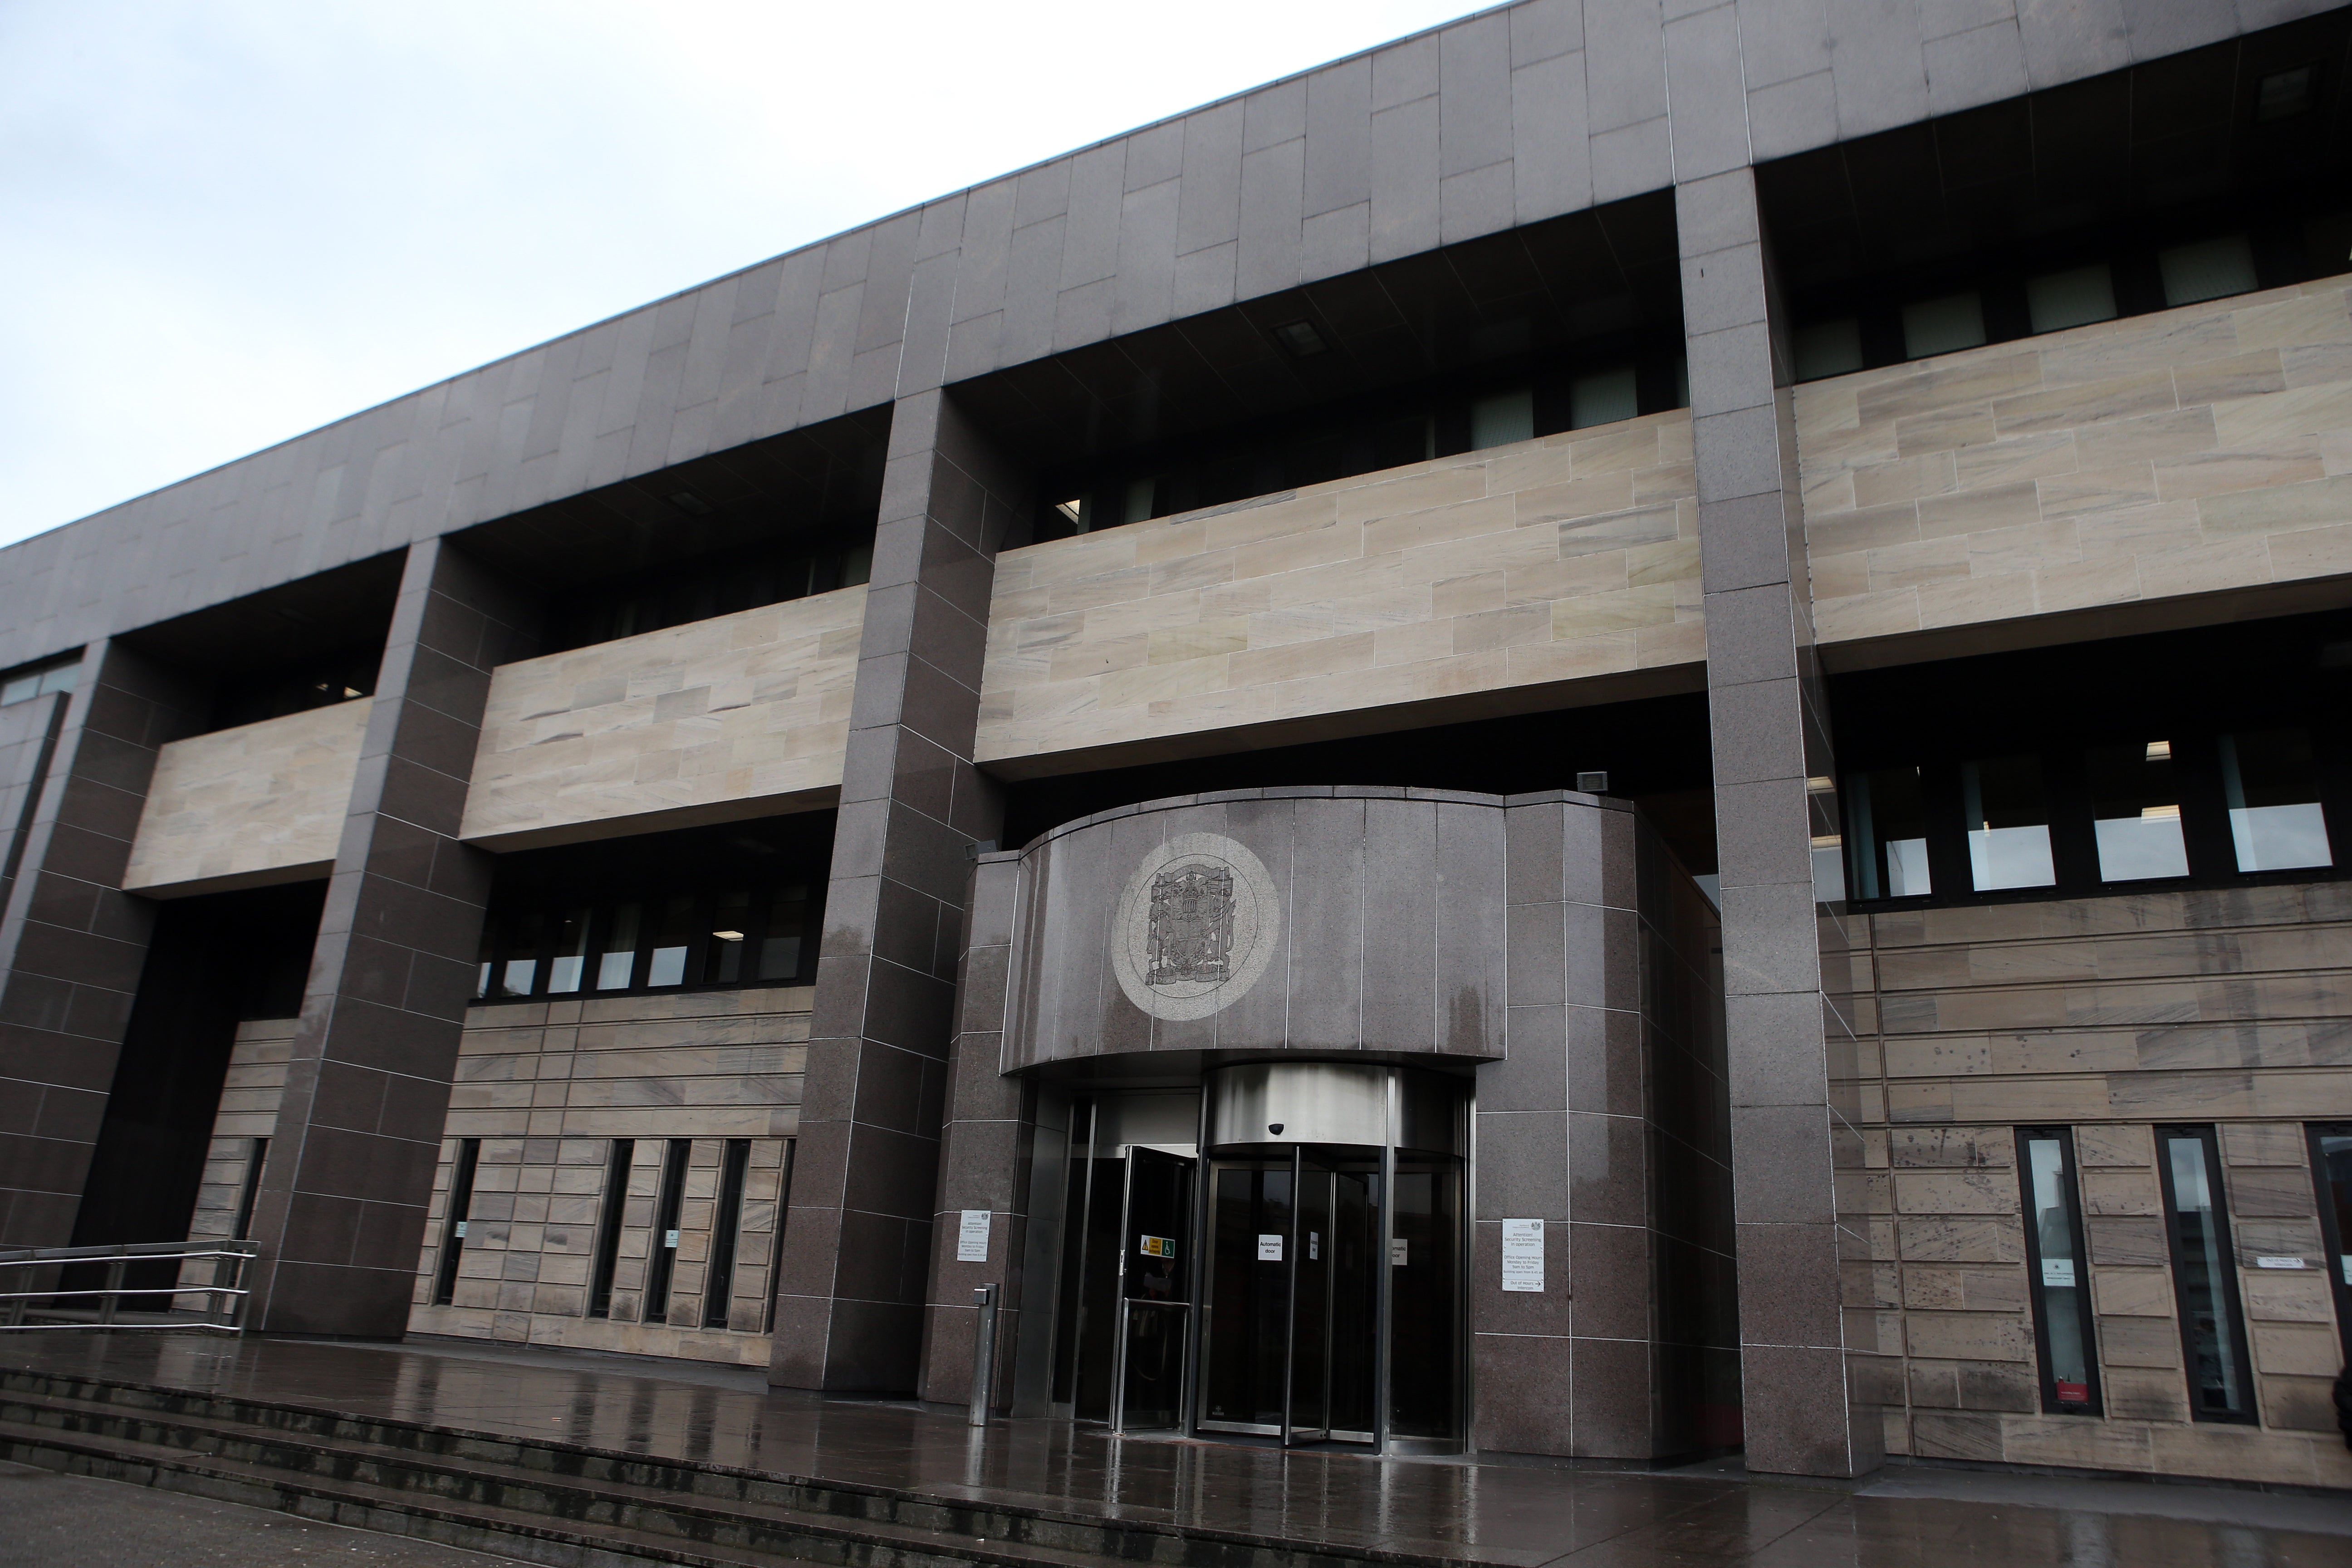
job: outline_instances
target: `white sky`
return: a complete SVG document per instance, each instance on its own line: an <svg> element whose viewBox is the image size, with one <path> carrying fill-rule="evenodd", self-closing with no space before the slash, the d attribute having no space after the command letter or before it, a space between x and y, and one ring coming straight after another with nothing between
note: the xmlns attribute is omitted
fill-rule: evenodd
<svg viewBox="0 0 2352 1568"><path fill-rule="evenodd" d="M58 525L623 310L921 201L1171 113L1481 8L1477 0L1192 0L1151 5L1066 0L895 0L887 4L770 0L0 0L0 544Z"/></svg>

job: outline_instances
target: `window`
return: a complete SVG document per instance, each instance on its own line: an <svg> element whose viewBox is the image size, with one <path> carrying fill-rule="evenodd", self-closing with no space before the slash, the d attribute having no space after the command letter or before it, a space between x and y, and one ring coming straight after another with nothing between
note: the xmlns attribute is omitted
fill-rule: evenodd
<svg viewBox="0 0 2352 1568"><path fill-rule="evenodd" d="M1534 392L1528 387L1519 387L1475 398L1471 405L1470 449L1479 450L1532 439L1535 434Z"/></svg>
<svg viewBox="0 0 2352 1568"><path fill-rule="evenodd" d="M541 944L543 920L539 911L525 911L515 916L509 929L509 940L497 993L502 998L528 997L534 990L539 966L538 954Z"/></svg>
<svg viewBox="0 0 2352 1568"><path fill-rule="evenodd" d="M547 990L551 994L576 994L582 987L585 967L592 910L585 906L576 906L562 912L557 922L550 962Z"/></svg>
<svg viewBox="0 0 2352 1568"><path fill-rule="evenodd" d="M242 1182L232 1235L233 1239L243 1240L250 1238L252 1223L270 1139L264 1137L252 1139L247 1167Z"/></svg>
<svg viewBox="0 0 2352 1568"><path fill-rule="evenodd" d="M1972 884L1977 891L2051 886L2055 880L2047 807L2039 759L2029 755L1970 762L1963 769L1963 790Z"/></svg>
<svg viewBox="0 0 2352 1568"><path fill-rule="evenodd" d="M591 1287L587 1316L597 1319L609 1319L634 1155L634 1140L615 1139L611 1143L592 1268Z"/></svg>
<svg viewBox="0 0 2352 1568"><path fill-rule="evenodd" d="M724 1148L701 1321L704 1328L725 1328L729 1326L736 1255L740 1240L741 1215L751 1149L749 1139L730 1139Z"/></svg>
<svg viewBox="0 0 2352 1568"><path fill-rule="evenodd" d="M444 1233L436 1269L434 1303L444 1306L453 1304L478 1169L480 1142L477 1137L460 1140L446 1214Z"/></svg>
<svg viewBox="0 0 2352 1568"><path fill-rule="evenodd" d="M597 984L598 990L619 990L628 988L634 979L640 919L640 906L633 901L614 905L606 922L599 955Z"/></svg>
<svg viewBox="0 0 2352 1568"><path fill-rule="evenodd" d="M42 695L73 689L78 680L82 655L77 654L20 668L0 678L0 705L11 705Z"/></svg>
<svg viewBox="0 0 2352 1568"><path fill-rule="evenodd" d="M2032 332L2038 334L2113 319L2117 315L2111 270L2105 263L2100 263L2029 279L2026 287L2028 311Z"/></svg>
<svg viewBox="0 0 2352 1568"><path fill-rule="evenodd" d="M2027 1265L2037 1341L2042 1410L2051 1413L2098 1415L2101 1410L2084 1236L2070 1132L2063 1129L2020 1129L2019 1137L2020 1177L2024 1205Z"/></svg>
<svg viewBox="0 0 2352 1568"><path fill-rule="evenodd" d="M1858 318L1846 317L1799 328L1794 334L1794 373L1798 381L1808 381L1851 373L1864 368L1865 363Z"/></svg>
<svg viewBox="0 0 2352 1568"><path fill-rule="evenodd" d="M1635 370L1630 366L1575 377L1570 386L1570 424L1573 428L1583 428L1634 418L1639 411Z"/></svg>
<svg viewBox="0 0 2352 1568"><path fill-rule="evenodd" d="M2331 866L2332 852L2319 795L2317 771L2307 732L2298 729L2226 736L2221 741L2223 783L2238 868L2247 872Z"/></svg>
<svg viewBox="0 0 2352 1568"><path fill-rule="evenodd" d="M1969 290L1906 305L1902 311L1904 337L1907 356L1916 359L1979 346L1987 341L1980 298L1975 290Z"/></svg>
<svg viewBox="0 0 2352 1568"><path fill-rule="evenodd" d="M2326 1267L2336 1302L2337 1326L2343 1337L2347 1360L2352 1363L2352 1121L2314 1125L2308 1128L2312 1163L2316 1185Z"/></svg>
<svg viewBox="0 0 2352 1568"><path fill-rule="evenodd" d="M512 883L500 898L514 900L485 920L474 1000L500 1003L541 996L807 983L814 979L815 922L822 908L814 878L751 885L655 889L593 903L569 892L592 878L579 873L560 883ZM745 853L696 866L640 856L640 864L679 876L743 870ZM805 870L812 862L798 854L767 875Z"/></svg>
<svg viewBox="0 0 2352 1568"><path fill-rule="evenodd" d="M692 1141L673 1138L667 1141L651 1246L648 1279L641 1321L648 1323L666 1322L680 1236L680 1216Z"/></svg>
<svg viewBox="0 0 2352 1568"><path fill-rule="evenodd" d="M2187 876L2189 866L2169 741L2156 740L2125 746L2092 748L2086 755L2086 773L2092 803L2100 879L2110 883Z"/></svg>
<svg viewBox="0 0 2352 1568"><path fill-rule="evenodd" d="M1860 899L1921 897L1933 891L1927 844L1927 826L1918 768L1883 769L1848 775L1847 801L1853 860L1853 896Z"/></svg>
<svg viewBox="0 0 2352 1568"><path fill-rule="evenodd" d="M2252 249L2244 234L2227 236L2160 250L2158 259L2167 305L2170 307L2253 291L2259 287Z"/></svg>
<svg viewBox="0 0 2352 1568"><path fill-rule="evenodd" d="M2249 1363L2214 1129L2208 1127L2158 1127L2156 1137L2192 1416L2200 1420L2252 1424L2255 1416L2248 1373Z"/></svg>

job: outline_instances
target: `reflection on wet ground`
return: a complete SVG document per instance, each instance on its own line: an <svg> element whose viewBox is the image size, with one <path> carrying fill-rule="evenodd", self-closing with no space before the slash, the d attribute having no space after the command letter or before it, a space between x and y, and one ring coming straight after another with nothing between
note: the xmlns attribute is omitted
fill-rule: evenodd
<svg viewBox="0 0 2352 1568"><path fill-rule="evenodd" d="M1393 1460L1181 1440L1112 1438L1098 1429L1039 1419L969 1428L960 1410L765 1389L756 1373L588 1354L427 1342L398 1346L160 1335L74 1335L0 1343L0 1365L84 1373L624 1452L1093 1516L1166 1522L1252 1537L1353 1544L1417 1556L1518 1565L1571 1563L1582 1568L1749 1564L1811 1568L2063 1563L2092 1568L2241 1568L2352 1563L2352 1500L1894 1467L1858 1488L1748 1479L1732 1463L1652 1474L1510 1462Z"/></svg>

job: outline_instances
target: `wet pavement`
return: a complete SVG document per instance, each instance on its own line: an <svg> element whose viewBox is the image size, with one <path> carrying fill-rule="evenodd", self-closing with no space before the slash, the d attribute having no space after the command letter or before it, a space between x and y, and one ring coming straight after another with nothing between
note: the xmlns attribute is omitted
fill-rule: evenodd
<svg viewBox="0 0 2352 1568"><path fill-rule="evenodd" d="M956 1409L767 1390L755 1372L575 1352L423 1342L396 1346L179 1335L70 1334L0 1342L0 1364L93 1375L647 1456L1024 1507L1529 1568L1655 1568L1752 1564L1783 1568L1897 1568L2058 1563L2124 1568L2240 1568L2352 1563L2352 1498L1893 1466L1856 1487L1747 1477L1733 1461L1662 1472L1616 1471L1504 1459L1433 1461L1133 1437L1050 1420L998 1422L976 1433Z"/></svg>

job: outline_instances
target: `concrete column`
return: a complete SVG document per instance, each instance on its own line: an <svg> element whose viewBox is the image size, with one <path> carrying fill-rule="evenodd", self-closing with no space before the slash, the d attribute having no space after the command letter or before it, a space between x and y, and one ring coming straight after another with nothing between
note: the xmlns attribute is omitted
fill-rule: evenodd
<svg viewBox="0 0 2352 1568"><path fill-rule="evenodd" d="M0 918L0 1247L68 1244L145 957L154 915L152 902L120 891L159 747L202 727L209 690L110 640L89 648L76 690L17 704L0 721L0 743L14 752L5 857L5 911Z"/></svg>
<svg viewBox="0 0 2352 1568"><path fill-rule="evenodd" d="M1744 163L1676 185L1696 467L1720 880L1747 1461L1755 1470L1845 1477L1870 1471L1884 1459L1879 1418L1868 1397L1872 1346L1849 1343L1841 1286L1843 1259L1866 1251L1862 1236L1840 1224L1838 1169L1861 1161L1853 1108L1836 1087L1853 1079L1854 1037L1839 996L1846 962L1837 906L1816 904L1811 844L1838 834L1827 717L1812 643L1795 432L1769 305L1769 264L1752 173Z"/></svg>
<svg viewBox="0 0 2352 1568"><path fill-rule="evenodd" d="M264 1172L252 1229L264 1252L248 1321L271 1331L393 1337L404 1332L465 1012L473 993L477 948L492 858L457 841L492 669L532 652L534 611L484 568L437 539L411 545L326 900L278 1124Z"/></svg>
<svg viewBox="0 0 2352 1568"><path fill-rule="evenodd" d="M917 1387L935 1185L951 1034L958 944L973 843L996 837L1003 810L997 792L971 763L995 550L1025 505L1023 482L939 390L902 397L894 414L844 774L777 1305L771 1383L807 1388L909 1391Z"/></svg>

